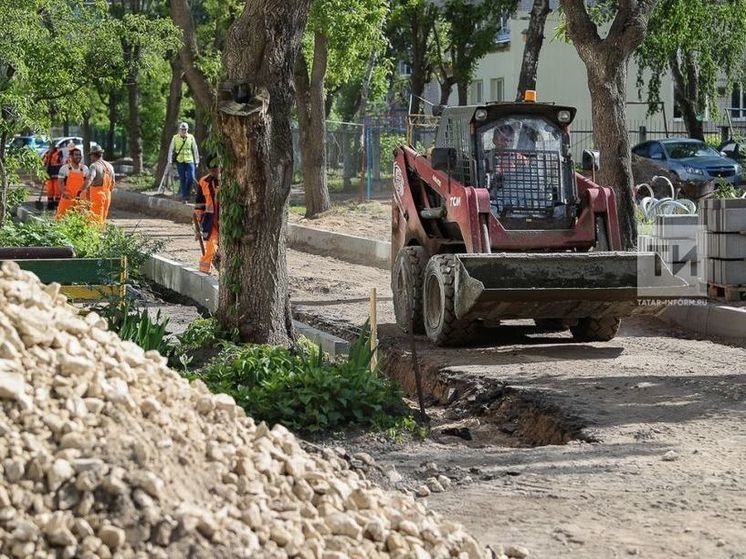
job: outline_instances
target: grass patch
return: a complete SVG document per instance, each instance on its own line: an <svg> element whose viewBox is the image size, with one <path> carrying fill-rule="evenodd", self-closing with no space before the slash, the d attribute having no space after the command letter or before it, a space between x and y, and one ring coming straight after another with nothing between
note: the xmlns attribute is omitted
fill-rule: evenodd
<svg viewBox="0 0 746 559"><path fill-rule="evenodd" d="M361 335L351 347L347 359L331 362L316 345L307 341L299 343L297 350L291 351L282 347L263 345L240 345L227 341L219 342L220 352L199 370L183 371L183 375L190 380L201 379L212 391L230 394L254 419L283 425L297 432L308 434L327 433L351 427L373 428L384 431L393 438L404 431L414 431L416 425L408 414L398 385L370 369L371 352L369 341L369 330L366 324ZM179 339L183 347L176 350L177 355L198 352L201 344L216 346L215 321L195 321Z"/></svg>
<svg viewBox="0 0 746 559"><path fill-rule="evenodd" d="M140 192L149 190L153 190L157 186L154 186L156 181L153 175L149 173L144 173L137 175L132 175L120 180L120 186L124 187L128 190Z"/></svg>

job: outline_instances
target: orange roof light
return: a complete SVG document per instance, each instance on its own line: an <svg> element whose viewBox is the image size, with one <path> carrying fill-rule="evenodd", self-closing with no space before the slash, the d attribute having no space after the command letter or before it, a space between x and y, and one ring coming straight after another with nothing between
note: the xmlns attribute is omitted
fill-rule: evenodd
<svg viewBox="0 0 746 559"><path fill-rule="evenodd" d="M534 90L526 90L524 93L524 99L523 97L524 102L536 102L536 91Z"/></svg>

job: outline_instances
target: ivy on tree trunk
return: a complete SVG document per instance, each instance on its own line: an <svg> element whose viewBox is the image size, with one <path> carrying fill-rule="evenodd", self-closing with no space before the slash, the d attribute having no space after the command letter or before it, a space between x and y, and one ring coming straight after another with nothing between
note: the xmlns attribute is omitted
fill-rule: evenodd
<svg viewBox="0 0 746 559"><path fill-rule="evenodd" d="M221 327L229 331L237 328L243 341L289 345L294 337L289 296L286 251L287 213L293 166L292 140L290 122L294 99L293 68L308 14L310 0L248 0L243 11L230 28L223 57L227 80L221 84L218 105L218 125L223 139L225 172L221 189L221 284L217 317Z"/></svg>

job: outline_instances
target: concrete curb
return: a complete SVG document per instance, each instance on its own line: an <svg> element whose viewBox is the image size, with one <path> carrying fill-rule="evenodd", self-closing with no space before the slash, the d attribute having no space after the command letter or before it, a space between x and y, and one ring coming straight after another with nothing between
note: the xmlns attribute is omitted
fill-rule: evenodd
<svg viewBox="0 0 746 559"><path fill-rule="evenodd" d="M741 341L746 340L746 306L742 308L709 303L705 305L692 305L672 306L665 309L659 316L663 320L702 335L723 338L731 338Z"/></svg>
<svg viewBox="0 0 746 559"><path fill-rule="evenodd" d="M390 243L288 223L288 246L293 249L314 254L333 257L347 262L385 269L389 268ZM158 197L130 191L115 190L112 203L114 208L126 211L136 211L145 214L164 218L183 223L191 223L193 207L165 197Z"/></svg>
<svg viewBox="0 0 746 559"><path fill-rule="evenodd" d="M209 275L159 255L151 256L144 266L143 272L146 277L157 284L188 298L207 309L211 313L215 313L218 306L218 295L219 285L217 279ZM319 345L327 353L333 356L349 353L349 343L345 340L317 329L304 323L294 320L294 326L297 331Z"/></svg>
<svg viewBox="0 0 746 559"><path fill-rule="evenodd" d="M143 275L155 283L169 290L179 294L193 301L214 314L218 306L218 295L219 285L217 279L188 266L159 255L152 255L145 263L143 267ZM294 326L297 332L305 336L321 347L323 351L333 356L345 355L349 353L349 342L336 336L322 331L302 322L294 320ZM17 211L18 218L22 221L41 220L33 212L20 206Z"/></svg>

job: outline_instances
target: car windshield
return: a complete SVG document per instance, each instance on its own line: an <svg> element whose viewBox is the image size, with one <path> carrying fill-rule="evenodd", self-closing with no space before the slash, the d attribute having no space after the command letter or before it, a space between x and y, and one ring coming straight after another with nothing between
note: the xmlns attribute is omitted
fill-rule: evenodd
<svg viewBox="0 0 746 559"><path fill-rule="evenodd" d="M666 143L665 148L668 153L670 158L675 159L683 159L695 157L718 157L720 154L712 148L701 142L682 142L678 143Z"/></svg>

